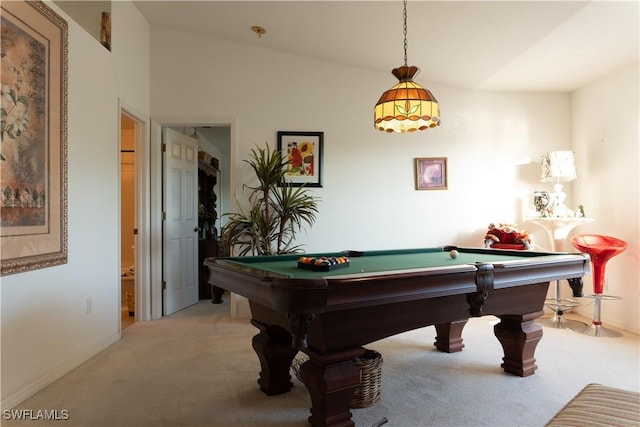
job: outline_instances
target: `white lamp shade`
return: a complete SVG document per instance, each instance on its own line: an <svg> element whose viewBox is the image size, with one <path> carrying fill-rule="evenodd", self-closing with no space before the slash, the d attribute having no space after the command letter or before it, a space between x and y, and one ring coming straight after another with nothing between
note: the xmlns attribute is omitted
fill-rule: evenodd
<svg viewBox="0 0 640 427"><path fill-rule="evenodd" d="M575 159L574 151L554 151L544 154L542 161L542 167L541 182L565 182L573 180L577 178Z"/></svg>

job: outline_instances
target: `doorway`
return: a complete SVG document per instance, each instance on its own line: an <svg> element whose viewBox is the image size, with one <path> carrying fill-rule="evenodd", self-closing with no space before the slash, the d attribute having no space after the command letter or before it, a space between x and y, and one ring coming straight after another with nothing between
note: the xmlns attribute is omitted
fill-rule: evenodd
<svg viewBox="0 0 640 427"><path fill-rule="evenodd" d="M121 331L136 321L152 320L151 297L151 235L150 231L151 205L149 200L151 195L150 156L149 120L121 101L119 101L119 136L118 147L119 153L120 207L120 244L119 251L121 280L117 283L119 299L118 310Z"/></svg>
<svg viewBox="0 0 640 427"><path fill-rule="evenodd" d="M120 124L120 255L120 285L121 331L135 322L135 275L136 245L135 236L137 232L136 225L136 196L137 192L136 185L136 149L135 121L125 113L121 113Z"/></svg>
<svg viewBox="0 0 640 427"><path fill-rule="evenodd" d="M120 124L120 309L121 331L135 322L135 313L136 267L135 263L136 259L136 196L138 192L136 188L136 124L135 120L121 111Z"/></svg>
<svg viewBox="0 0 640 427"><path fill-rule="evenodd" d="M223 256L220 235L222 223L221 212L228 212L229 189L222 178L223 172L229 172L230 126L179 126L163 127L164 160L163 223L163 315L168 315L194 304L203 299L213 300L212 288L208 281L208 270L203 264L205 257ZM194 156L189 156L190 152L198 153ZM219 294L215 298L219 302Z"/></svg>
<svg viewBox="0 0 640 427"><path fill-rule="evenodd" d="M154 214L163 212L163 205L164 157L162 136L167 128L191 137L195 135L204 144L208 141L221 150L214 155L219 156L220 176L219 180L220 188L218 206L221 217L217 225L218 231L224 223L223 213L232 212L235 208L235 204L231 189L235 187L235 182L232 166L236 163L235 146L235 121L231 119L212 118L200 121L193 121L181 119L166 119L151 123L150 165L150 212L155 213L150 215L150 244L149 261L151 282L149 288L151 318L156 319L164 315L165 278L163 276L163 254L165 250L163 243L163 226L162 215Z"/></svg>

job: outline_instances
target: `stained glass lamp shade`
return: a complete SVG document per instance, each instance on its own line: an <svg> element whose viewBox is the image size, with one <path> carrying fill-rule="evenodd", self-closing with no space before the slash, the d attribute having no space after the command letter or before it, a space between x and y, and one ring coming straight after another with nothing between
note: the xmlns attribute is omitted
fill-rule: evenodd
<svg viewBox="0 0 640 427"><path fill-rule="evenodd" d="M432 128L440 125L440 115L438 102L431 92L413 81L413 77L419 72L419 67L407 65L407 0L403 0L404 66L393 69L392 73L400 82L382 94L374 108L374 127L379 131L401 133Z"/></svg>
<svg viewBox="0 0 640 427"><path fill-rule="evenodd" d="M433 94L412 80L419 70L416 66L403 66L394 69L392 73L400 82L382 94L374 109L374 125L377 130L396 133L410 132L432 128L440 125L439 104Z"/></svg>

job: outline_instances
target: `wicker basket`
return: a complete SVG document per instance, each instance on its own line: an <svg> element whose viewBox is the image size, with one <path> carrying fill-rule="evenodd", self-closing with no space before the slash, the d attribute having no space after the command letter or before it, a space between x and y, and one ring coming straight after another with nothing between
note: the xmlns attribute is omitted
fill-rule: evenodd
<svg viewBox="0 0 640 427"><path fill-rule="evenodd" d="M354 364L360 369L361 377L360 385L355 390L350 403L350 408L363 408L368 407L376 403L381 397L382 364L383 360L381 354L376 351L367 349L361 357L354 359ZM307 357L294 359L292 363L292 370L297 378L302 381L300 370L301 365L309 359Z"/></svg>

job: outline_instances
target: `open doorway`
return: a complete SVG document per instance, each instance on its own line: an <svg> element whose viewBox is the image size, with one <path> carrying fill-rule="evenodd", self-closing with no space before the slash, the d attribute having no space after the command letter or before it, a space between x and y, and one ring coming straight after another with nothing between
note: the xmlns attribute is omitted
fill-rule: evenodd
<svg viewBox="0 0 640 427"><path fill-rule="evenodd" d="M151 249L152 233L150 232L151 208L150 198L152 193L150 174L151 169L150 154L150 120L120 101L119 110L119 135L118 148L119 152L120 208L120 264L121 280L117 284L120 302L118 306L121 331L136 321L144 321L153 319L151 292Z"/></svg>
<svg viewBox="0 0 640 427"><path fill-rule="evenodd" d="M166 314L163 310L164 305L165 289L170 285L165 282L163 263L163 255L166 251L163 233L164 202L163 198L164 188L165 170L164 159L166 155L163 137L166 129L179 132L191 138L194 134L201 139L204 146L206 140L213 142L221 151L214 154L219 157L219 164L220 174L217 181L220 186L217 196L219 219L216 223L218 232L225 221L221 214L235 211L235 203L231 188L235 188L235 180L232 168L236 161L235 146L235 120L227 118L212 118L201 120L192 120L181 118L166 118L151 122L150 130L149 161L149 171L150 185L149 195L150 221L149 225L150 247L148 253L148 261L144 263L138 262L139 267L150 266L149 272L150 278L149 295L150 318L155 319L159 318Z"/></svg>
<svg viewBox="0 0 640 427"><path fill-rule="evenodd" d="M136 222L136 196L138 192L136 186L136 120L121 111L120 124L120 259L120 307L121 331L135 322L136 258L136 237L137 233Z"/></svg>
<svg viewBox="0 0 640 427"><path fill-rule="evenodd" d="M231 127L227 125L195 126L167 126L162 129L164 149L163 165L163 243L163 315L167 315L193 304L200 300L210 300L217 303L221 302L219 292L213 295L211 286L208 282L208 271L203 263L205 258L225 255L220 238L220 233L223 223L222 214L229 212L230 188L230 161ZM186 214L175 217L175 207L193 199L189 197L177 197L184 191L188 191L192 182L191 175L196 177L197 190L193 206L184 206L178 211ZM197 162L188 159L189 148L193 143L197 151ZM192 261L189 248L195 244L196 256L194 260L194 269L186 268ZM188 212L197 212L197 217L191 217ZM180 183L180 189L175 188L176 182ZM175 253L179 247L181 253ZM184 243L175 244L179 240Z"/></svg>

